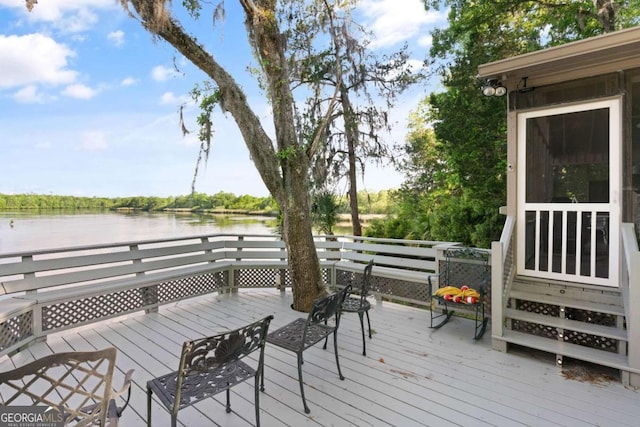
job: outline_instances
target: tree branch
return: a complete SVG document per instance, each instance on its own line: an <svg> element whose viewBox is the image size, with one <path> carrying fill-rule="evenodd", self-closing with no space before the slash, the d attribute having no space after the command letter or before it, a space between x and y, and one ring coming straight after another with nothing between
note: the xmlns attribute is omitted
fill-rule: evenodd
<svg viewBox="0 0 640 427"><path fill-rule="evenodd" d="M164 12L157 12L156 7L163 1L145 0L130 0L146 28L152 29L156 35L164 39L216 82L221 94L221 100L220 107L225 111L229 111L236 122L258 171L265 185L276 199L284 194L281 176L277 166L278 162L271 138L267 135L262 126L259 119L250 107L243 91L230 74L192 37L185 33L180 25ZM155 21L159 17L167 18L161 22ZM241 0L241 2L252 5L248 0Z"/></svg>

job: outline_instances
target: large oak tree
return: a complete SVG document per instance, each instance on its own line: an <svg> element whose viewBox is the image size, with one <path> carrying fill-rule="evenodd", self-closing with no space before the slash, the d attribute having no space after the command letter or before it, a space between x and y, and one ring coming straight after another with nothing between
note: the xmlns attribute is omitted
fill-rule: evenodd
<svg viewBox="0 0 640 427"><path fill-rule="evenodd" d="M295 125L295 107L287 51L287 36L280 30L282 3L286 3L292 13L305 5L305 0L291 0L284 2L273 0L237 0L244 13L247 37L260 68L260 81L271 104L275 139L270 137L250 105L242 88L230 73L215 59L214 52L209 51L182 25L171 11L171 7L180 7L167 0L121 0L122 6L150 32L168 43L206 74L216 84L214 101L225 112L230 114L236 122L253 161L265 185L278 204L282 212L282 232L287 250L293 290L293 308L300 311L308 311L316 298L326 293L313 238L310 214L310 164L319 147L319 140L301 138ZM181 5L194 17L200 17L204 8L209 7L212 16L219 16L224 4L213 5L209 2L197 0L184 0ZM330 17L334 5L328 0L308 0L327 11ZM27 6L30 10L37 0L26 0ZM224 49L224 44L218 44L215 48Z"/></svg>

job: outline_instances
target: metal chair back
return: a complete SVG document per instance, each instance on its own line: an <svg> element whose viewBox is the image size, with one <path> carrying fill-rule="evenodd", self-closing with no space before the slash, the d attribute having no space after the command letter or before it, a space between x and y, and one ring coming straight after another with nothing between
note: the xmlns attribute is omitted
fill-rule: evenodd
<svg viewBox="0 0 640 427"><path fill-rule="evenodd" d="M363 350L362 354L366 356L366 345L364 321L365 314L367 318L368 331L369 339L372 335L370 320L368 311L371 307L371 305L367 299L371 285L372 277L372 271L374 263L372 258L365 267L364 270L358 297L352 297L346 298L342 305L342 312L358 313L361 327L363 346Z"/></svg>
<svg viewBox="0 0 640 427"><path fill-rule="evenodd" d="M178 370L147 382L147 423L151 426L151 394L155 393L171 414L171 424L175 427L179 410L226 390L226 411L231 412L229 388L250 378L255 378L255 400L256 424L259 425L259 413L258 380L264 368L264 350L268 328L273 316L271 315L238 329L216 335L183 342ZM241 360L257 351L260 352L258 363L254 368Z"/></svg>
<svg viewBox="0 0 640 427"><path fill-rule="evenodd" d="M374 262L372 258L367 265L364 270L362 282L361 287L359 292L360 298L360 307L363 308L366 306L367 299L371 285L372 271Z"/></svg>
<svg viewBox="0 0 640 427"><path fill-rule="evenodd" d="M99 351L55 353L36 360L23 366L10 371L0 373L0 401L2 405L10 406L21 405L46 405L58 412L53 418L66 424L76 420L76 427L99 424L105 427L112 393L112 379L115 365L116 349L111 347Z"/></svg>
<svg viewBox="0 0 640 427"><path fill-rule="evenodd" d="M351 286L349 285L341 290L319 299L315 301L308 316L308 324L311 325L319 323L325 323L330 319L335 316L336 320L336 329L338 324L341 313L341 307L342 303L351 291Z"/></svg>
<svg viewBox="0 0 640 427"><path fill-rule="evenodd" d="M438 274L428 276L429 293L432 299L430 328L437 329L446 324L454 314L456 309L470 310L474 313L475 327L474 339L480 339L486 330L488 319L485 315L485 306L487 298L490 293L490 270L489 261L490 255L488 251L469 247L457 247L444 250L444 260L440 261ZM453 287L456 294L442 295L437 293L439 288L444 291L448 287ZM465 297L469 291L474 291L473 296ZM466 289L462 295L456 289ZM437 288L433 285L437 277ZM441 313L436 312L440 307Z"/></svg>

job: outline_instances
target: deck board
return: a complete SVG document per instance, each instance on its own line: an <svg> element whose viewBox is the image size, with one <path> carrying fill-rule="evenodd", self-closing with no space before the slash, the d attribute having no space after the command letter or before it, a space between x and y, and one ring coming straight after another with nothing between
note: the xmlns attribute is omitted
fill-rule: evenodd
<svg viewBox="0 0 640 427"><path fill-rule="evenodd" d="M303 371L306 397L312 413L304 415L299 390L295 354L273 346L267 346L265 358L265 392L260 394L261 419L263 426L450 426L552 426L601 425L634 426L640 417L640 394L624 387L619 382L589 383L565 378L551 360L518 353L503 353L492 350L488 333L481 341L473 341L473 321L456 318L440 330L428 329L428 312L400 304L374 302L370 313L374 335L367 343L367 357L363 356L359 321L356 315L344 314L340 328L338 349L345 381L339 381L331 339L326 350L319 345L306 351ZM10 369L53 352L92 350L113 346L118 350L114 387L120 387L127 369L135 369L131 403L120 422L123 427L144 426L146 421L146 381L177 368L182 342L239 327L270 314L275 316L270 328L275 329L305 314L290 310L291 294L272 290L244 290L234 294L205 296L161 307L158 313L130 315L48 336L47 342L39 342L12 356L0 359L0 370ZM233 413L224 412L224 393L180 411L178 421L181 426L249 426L254 424L253 381L234 387L231 398ZM158 402L154 402L152 412L153 426L169 426L169 415Z"/></svg>

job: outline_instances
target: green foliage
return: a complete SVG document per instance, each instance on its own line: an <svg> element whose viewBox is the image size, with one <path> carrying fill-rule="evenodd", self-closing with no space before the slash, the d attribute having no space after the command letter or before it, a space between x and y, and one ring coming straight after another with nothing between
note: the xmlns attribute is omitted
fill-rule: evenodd
<svg viewBox="0 0 640 427"><path fill-rule="evenodd" d="M385 143L382 136L390 131L389 111L394 105L397 97L411 85L419 81L423 76L410 66L410 57L406 46L388 55L380 55L369 46L374 34L354 20L356 1L299 2L305 6L291 14L293 3L284 2L282 7L287 9L285 26L292 82L303 90L300 98L305 98L305 108L297 108L296 126L299 139L313 155L311 175L313 188L336 186L344 180L349 186L347 192L353 217L360 213L358 190L358 177L365 174L364 165L368 162L379 164L392 161L395 154L391 146ZM352 233L361 234L357 225ZM280 157L289 153L279 153Z"/></svg>
<svg viewBox="0 0 640 427"><path fill-rule="evenodd" d="M203 193L194 193L182 196L162 198L153 196L149 197L103 198L93 198L83 197L27 194L9 195L0 194L0 211L30 209L111 209L124 208L147 211L159 211L167 209L216 210L234 210L275 214L278 210L276 203L272 197L257 197L246 195L236 196L231 193L220 192L210 196Z"/></svg>
<svg viewBox="0 0 640 427"><path fill-rule="evenodd" d="M183 0L182 3L185 8L194 19L199 19L202 7L199 0Z"/></svg>
<svg viewBox="0 0 640 427"><path fill-rule="evenodd" d="M221 104L222 100L222 95L219 88L211 81L205 81L200 85L196 84L190 92L192 99L199 104L200 111L196 119L198 127L198 137L201 142L192 182L192 191L195 191L195 184L198 173L199 167L203 159L207 162L212 144L213 128L212 117L215 107ZM184 123L182 115L182 106L180 110L180 118L183 134L189 133Z"/></svg>
<svg viewBox="0 0 640 427"><path fill-rule="evenodd" d="M387 219L375 219L364 229L364 235L370 237L378 237L383 236L389 238L403 239L407 237L409 223L399 218L391 218Z"/></svg>
<svg viewBox="0 0 640 427"><path fill-rule="evenodd" d="M322 190L313 196L311 210L312 222L315 227L320 233L330 235L334 234L333 230L338 220L338 214L339 204L338 199L334 194L327 190Z"/></svg>
<svg viewBox="0 0 640 427"><path fill-rule="evenodd" d="M408 178L394 197L397 211L393 218L373 223L367 230L366 235L429 240L458 241L468 245L488 247L491 241L499 238L504 219L498 213L498 208L506 203L506 99L480 96L481 83L476 78L478 66L485 63L600 34L609 30L593 1L549 2L519 0L425 1L426 9L449 8L449 27L433 31L432 69L441 79L446 91L430 94L411 116L409 133L405 147L406 160L397 166ZM622 1L615 4L616 17L615 30L639 24L640 4L636 1Z"/></svg>
<svg viewBox="0 0 640 427"><path fill-rule="evenodd" d="M0 194L0 211L28 209L108 209L127 208L148 211L160 211L166 209L221 210L230 210L267 213L275 215L279 210L276 201L271 197L257 197L249 195L243 195L237 196L232 193L222 191L211 195L198 192L186 195L165 197L145 196L111 198L97 197L81 197L54 195L20 194L12 195ZM362 214L387 214L395 211L395 202L392 198L393 191L385 190L377 192L368 192L364 190L358 193ZM349 213L349 208L334 196L335 214ZM322 201L321 206L327 206Z"/></svg>
<svg viewBox="0 0 640 427"><path fill-rule="evenodd" d="M0 210L5 211L13 210L42 209L108 209L114 207L117 203L116 199L92 197L81 197L50 195L24 194L6 195L8 194L0 194Z"/></svg>
<svg viewBox="0 0 640 427"><path fill-rule="evenodd" d="M299 147L295 146L289 146L284 149L276 153L276 155L279 159L292 161L291 160L295 159L299 149Z"/></svg>
<svg viewBox="0 0 640 427"><path fill-rule="evenodd" d="M415 194L405 187L390 193L390 205L394 206L394 210L393 214L384 219L374 219L364 231L365 236L420 240L429 238L426 232L428 221L426 198L422 197L415 197Z"/></svg>
<svg viewBox="0 0 640 427"><path fill-rule="evenodd" d="M394 205L391 203L390 190L382 190L378 192L359 191L357 194L358 204L361 213L370 214L384 214L393 213L394 209Z"/></svg>

